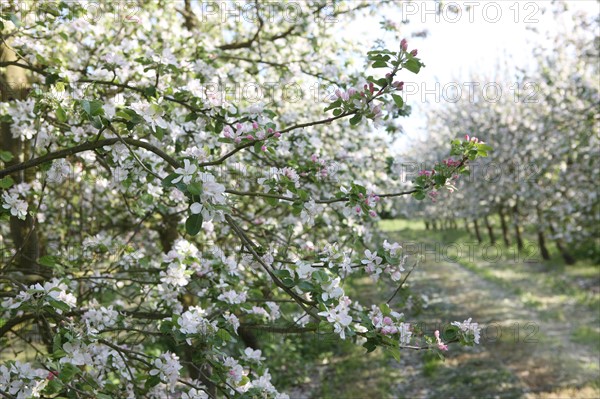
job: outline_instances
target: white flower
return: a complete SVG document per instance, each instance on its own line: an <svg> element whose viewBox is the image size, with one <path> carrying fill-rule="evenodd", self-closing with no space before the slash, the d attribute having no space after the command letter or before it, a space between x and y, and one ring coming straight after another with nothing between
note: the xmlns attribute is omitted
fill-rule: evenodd
<svg viewBox="0 0 600 399"><path fill-rule="evenodd" d="M304 261L298 260L296 263L297 268L296 269L296 273L300 279L309 279L312 274L316 269L312 267L310 263Z"/></svg>
<svg viewBox="0 0 600 399"><path fill-rule="evenodd" d="M397 252L397 250L403 248L396 242L395 242L392 244L388 243L387 240L384 240L383 246L385 250L389 251L391 256L395 256Z"/></svg>
<svg viewBox="0 0 600 399"><path fill-rule="evenodd" d="M83 314L82 318L86 323L87 327L94 330L98 330L110 327L116 324L118 316L118 312L114 311L111 306L107 308L105 307L101 307L98 309L90 309Z"/></svg>
<svg viewBox="0 0 600 399"><path fill-rule="evenodd" d="M195 334L199 333L205 335L213 331L214 331L214 327L208 319L204 318L205 311L197 306L192 306L185 312L179 317L177 322L180 326L179 330L184 334Z"/></svg>
<svg viewBox="0 0 600 399"><path fill-rule="evenodd" d="M405 323L401 322L399 326L400 338L400 343L404 345L408 345L410 342L411 337L412 333L410 330L410 325L409 323Z"/></svg>
<svg viewBox="0 0 600 399"><path fill-rule="evenodd" d="M352 322L352 317L348 313L349 309L347 305L348 302L347 297L342 297L338 305L334 308L318 313L318 315L325 316L330 323L333 323L334 327L334 331L339 334L342 339L345 339L345 328L349 326Z"/></svg>
<svg viewBox="0 0 600 399"><path fill-rule="evenodd" d="M371 277L376 281L379 277L382 271L380 267L379 267L383 259L378 256L376 252L372 252L369 250L365 250L364 254L366 259L362 259L361 263L365 265L365 271L371 274Z"/></svg>
<svg viewBox="0 0 600 399"><path fill-rule="evenodd" d="M239 320L236 315L226 312L223 316L226 321L232 326L234 331L237 333L237 329L239 328L240 324Z"/></svg>
<svg viewBox="0 0 600 399"><path fill-rule="evenodd" d="M154 368L148 373L153 376L157 374L162 381L167 383L170 387L172 393L179 377L179 371L182 367L179 362L178 356L172 353L168 352L158 358L154 360L153 364Z"/></svg>
<svg viewBox="0 0 600 399"><path fill-rule="evenodd" d="M197 214L201 213L203 209L203 205L201 203L195 202L190 206L190 210L192 214Z"/></svg>
<svg viewBox="0 0 600 399"><path fill-rule="evenodd" d="M184 399L208 399L209 397L207 393L201 390L195 388L191 388L188 392L183 392L181 398Z"/></svg>
<svg viewBox="0 0 600 399"><path fill-rule="evenodd" d="M247 347L244 351L244 358L250 361L254 362L259 363L264 360L266 359L260 355L262 355L262 351L258 349L254 350L250 347Z"/></svg>
<svg viewBox="0 0 600 399"><path fill-rule="evenodd" d="M233 290L229 290L229 291L223 293L219 295L218 299L222 301L224 301L230 304L240 304L245 302L246 300L247 293L245 292L237 293L237 292Z"/></svg>
<svg viewBox="0 0 600 399"><path fill-rule="evenodd" d="M270 312L268 316L271 321L277 320L281 315L280 312L280 306L273 302L266 302L266 304L269 308Z"/></svg>
<svg viewBox="0 0 600 399"><path fill-rule="evenodd" d="M160 272L161 277L162 275L161 282L174 286L186 286L189 282L189 277L185 265L176 263L171 263L168 267L166 272Z"/></svg>
<svg viewBox="0 0 600 399"><path fill-rule="evenodd" d="M475 323L471 322L472 318L470 318L461 323L457 321L451 323L451 325L457 326L458 327L465 333L472 333L474 336L474 342L479 345L481 327L480 328L478 323Z"/></svg>
<svg viewBox="0 0 600 399"><path fill-rule="evenodd" d="M308 226L312 226L314 223L314 217L320 212L320 208L316 206L315 201L311 199L311 200L305 202L301 213L300 217L303 223L307 224Z"/></svg>
<svg viewBox="0 0 600 399"><path fill-rule="evenodd" d="M61 183L64 179L64 178L68 177L71 171L71 167L69 163L64 159L59 159L53 163L51 167L47 173L47 178L48 182Z"/></svg>
<svg viewBox="0 0 600 399"><path fill-rule="evenodd" d="M5 203L2 207L10 210L11 215L23 220L26 218L28 205L26 201L19 199L17 194L13 194L9 195L6 191L3 195L3 199Z"/></svg>
<svg viewBox="0 0 600 399"><path fill-rule="evenodd" d="M80 342L67 342L63 345L63 349L67 355L60 359L60 363L70 363L74 365L80 366L92 363L91 355L87 352L87 347L83 346Z"/></svg>
<svg viewBox="0 0 600 399"><path fill-rule="evenodd" d="M242 379L244 375L244 371L241 365L234 359L230 357L227 357L224 362L224 365L229 368L227 375L227 379L235 385L237 385Z"/></svg>
<svg viewBox="0 0 600 399"><path fill-rule="evenodd" d="M215 177L208 173L200 173L200 179L202 182L202 192L201 196L202 200L206 202L210 202L214 204L222 204L225 202L225 198L223 194L225 191L225 187L221 184L215 181Z"/></svg>
<svg viewBox="0 0 600 399"><path fill-rule="evenodd" d="M184 159L184 167L175 169L174 173L178 174L179 176L172 180L173 184L177 183L183 180L183 183L189 184L193 176L197 169L197 167L195 164L191 164L188 159Z"/></svg>
<svg viewBox="0 0 600 399"><path fill-rule="evenodd" d="M139 102L130 105L131 109L135 111L139 115L143 117L146 122L150 124L153 130L156 130L156 125L166 130L167 126L167 122L161 117L164 115L164 110L157 104L153 104L147 103Z"/></svg>
<svg viewBox="0 0 600 399"><path fill-rule="evenodd" d="M327 284L322 286L324 291L322 294L322 298L325 302L326 300L331 299L337 298L343 295L344 293L343 289L339 285L341 280L339 276Z"/></svg>

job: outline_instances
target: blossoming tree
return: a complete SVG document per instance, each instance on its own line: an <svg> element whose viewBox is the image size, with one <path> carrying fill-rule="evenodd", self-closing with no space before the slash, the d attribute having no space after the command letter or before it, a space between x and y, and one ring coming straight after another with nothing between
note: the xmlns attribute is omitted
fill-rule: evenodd
<svg viewBox="0 0 600 399"><path fill-rule="evenodd" d="M313 2L289 17L290 8L299 3L247 3L241 18L221 18L223 10L213 3L159 1L104 5L96 10L75 2L39 3L28 9L18 4L2 11L2 79L1 195L3 260L0 270L0 339L4 348L28 348L28 359L3 357L0 366L0 395L10 398L43 397L286 397L273 386L269 357L287 356L283 341L268 353L254 333L265 329L274 334L305 332L330 333L373 350L380 346L397 356L402 349L446 350L449 342L479 343L479 327L469 319L440 332L418 331L403 318L402 303L392 301L406 277L401 248L377 235L375 225L380 204L389 198L411 195L417 200L449 184L477 158L486 154L490 147L472 140L454 140L449 147L454 160L439 167L436 176L422 175L410 189L399 189L387 172L386 140L370 129L380 125L390 132L397 130L397 118L407 113L400 94L403 74L418 73L423 64L404 39L394 51L377 46L367 53L366 73L346 74L340 58L357 56L355 45L333 38L333 26L326 23L374 6L368 2L337 3ZM346 294L345 285L355 274L366 274L391 293L387 304L364 304ZM30 342L22 332L37 332L40 341Z"/></svg>
<svg viewBox="0 0 600 399"><path fill-rule="evenodd" d="M411 153L420 156L434 152L439 154L443 149L438 143L461 132L478 131L481 137L494 143L495 150L490 157L480 161L472 168L474 175L458 187L459 191L438 202L429 202L420 214L433 218L466 218L481 242L487 229L491 243L496 239L490 217L497 214L500 223L502 239L506 245L510 244L512 235L520 250L525 249L537 258L550 259L547 241L552 240L567 264L576 262L572 252L583 252L587 256L599 256L586 251L597 246L600 204L595 186L598 179L599 115L598 67L595 61L598 55L597 16L580 13L573 15L569 23L550 35L547 47L536 50L536 62L534 68L518 73L518 82L511 82L512 71L506 68L503 75L495 78L476 76L470 79L483 85L489 82L502 85L504 93L500 98L491 100L483 95L430 111L430 140L437 149L417 147ZM534 226L537 237L537 248L525 248L522 230L527 226ZM564 12L564 4L559 3L554 10L556 18Z"/></svg>

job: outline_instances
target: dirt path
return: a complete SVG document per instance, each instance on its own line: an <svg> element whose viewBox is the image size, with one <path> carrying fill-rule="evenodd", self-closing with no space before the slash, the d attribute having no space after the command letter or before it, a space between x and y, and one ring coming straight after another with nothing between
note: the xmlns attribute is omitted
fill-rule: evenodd
<svg viewBox="0 0 600 399"><path fill-rule="evenodd" d="M598 315L594 310L558 295L555 301L565 315L564 319L547 316L556 313L552 308L552 298L545 298L547 303L543 310L537 310L523 300L523 294L517 294L506 285L488 281L459 263L427 261L421 264L410 277L411 288L415 294L424 294L429 297L428 308L416 320L431 325L465 319L469 317L485 326L482 332L481 345L471 348L450 347L445 363L425 358L419 353L406 354L396 366L403 370L404 379L398 383L394 397L557 397L597 398L600 394L599 388L600 358L597 345L586 345L573 342L571 337L579 329L598 325ZM538 284L533 281L515 283L529 285L531 292L525 292L533 298L547 293L541 292Z"/></svg>

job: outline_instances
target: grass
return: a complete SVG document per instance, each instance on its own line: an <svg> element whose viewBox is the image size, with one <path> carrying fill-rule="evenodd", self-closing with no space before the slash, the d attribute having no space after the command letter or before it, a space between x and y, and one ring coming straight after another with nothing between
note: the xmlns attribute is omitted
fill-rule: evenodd
<svg viewBox="0 0 600 399"><path fill-rule="evenodd" d="M600 329L587 326L579 326L572 334L572 341L593 347L596 351L600 351Z"/></svg>

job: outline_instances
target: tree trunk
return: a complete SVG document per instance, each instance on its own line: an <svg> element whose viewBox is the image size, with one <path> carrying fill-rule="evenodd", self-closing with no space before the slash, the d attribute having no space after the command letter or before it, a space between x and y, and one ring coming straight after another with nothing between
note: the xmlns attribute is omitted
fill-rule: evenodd
<svg viewBox="0 0 600 399"><path fill-rule="evenodd" d="M424 222L425 224L426 231L427 230L431 229L430 228L429 222L427 221Z"/></svg>
<svg viewBox="0 0 600 399"><path fill-rule="evenodd" d="M537 234L538 238L538 244L542 257L545 261L550 259L550 255L545 243L545 239L543 231L542 216L541 210L539 206L540 205L536 206L536 210L538 218L538 230Z"/></svg>
<svg viewBox="0 0 600 399"><path fill-rule="evenodd" d="M505 215L502 208L499 208L499 213L500 219L503 238L506 247L510 247L510 242L508 232L507 224L505 219Z"/></svg>
<svg viewBox="0 0 600 399"><path fill-rule="evenodd" d="M545 244L545 240L544 235L542 231L538 231L537 236L538 234L538 243L542 257L545 260L549 260L550 256L547 248Z"/></svg>
<svg viewBox="0 0 600 399"><path fill-rule="evenodd" d="M564 260L567 265L572 265L576 263L576 261L574 257L568 252L564 246L564 243L562 239L557 237L556 239L555 237L555 243L560 253ZM556 231L553 226L551 222L549 226L550 228L551 234L556 235Z"/></svg>
<svg viewBox="0 0 600 399"><path fill-rule="evenodd" d="M474 229L475 231L476 237L479 243L483 242L482 241L482 240L479 229L477 221L477 219L474 219L473 221L474 225Z"/></svg>
<svg viewBox="0 0 600 399"><path fill-rule="evenodd" d="M518 217L518 207L515 205L513 208L513 218L515 233L517 243L518 251L522 251L524 247L524 245L521 234Z"/></svg>
<svg viewBox="0 0 600 399"><path fill-rule="evenodd" d="M496 241L495 238L492 226L487 215L484 216L484 221L486 225L486 229L487 228L491 244L495 244Z"/></svg>
<svg viewBox="0 0 600 399"><path fill-rule="evenodd" d="M26 280L33 281L49 278L52 272L46 267L41 267L37 262L39 255L39 241L34 218L28 213L24 220L11 216L9 222L12 241L16 252L14 260L16 268L23 273ZM9 102L26 98L31 87L25 69L15 65L6 66L5 72L1 78L1 102ZM31 156L30 141L21 139L20 137L14 138L10 122L1 122L0 149L10 152L13 156L12 160L5 163L6 167L28 160ZM31 183L35 177L35 168L10 174L16 185L24 182ZM0 47L0 62L17 62L18 58L15 52L4 42ZM28 209L31 211L34 204L30 203Z"/></svg>

